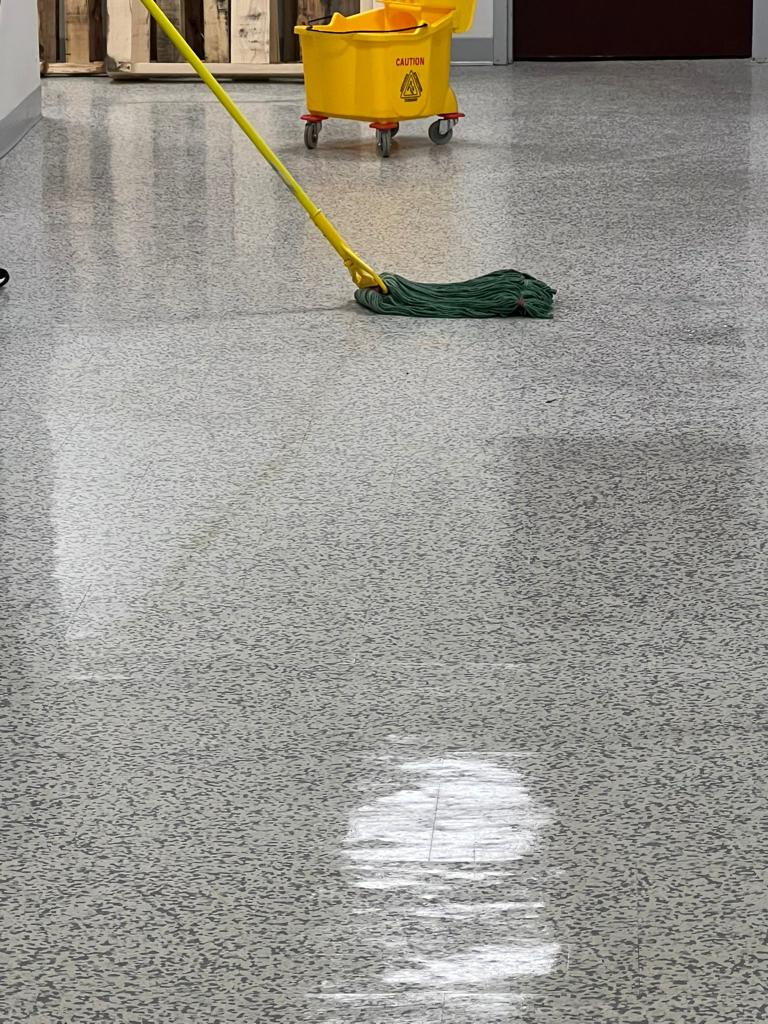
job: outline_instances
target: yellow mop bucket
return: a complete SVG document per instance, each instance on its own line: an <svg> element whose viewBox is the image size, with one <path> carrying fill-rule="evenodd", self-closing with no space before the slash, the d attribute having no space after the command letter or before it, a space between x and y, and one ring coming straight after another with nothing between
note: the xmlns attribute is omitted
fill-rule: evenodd
<svg viewBox="0 0 768 1024"><path fill-rule="evenodd" d="M468 31L474 18L475 0L444 0L435 7L385 0L382 8L347 17L335 13L328 23L295 27L301 40L308 110L305 116L305 143L310 150L317 146L323 121L334 118L368 121L375 130L380 154L387 157L401 121L437 116L438 120L429 127L431 141L442 146L451 140L455 124L462 117L450 81L451 44L453 34Z"/></svg>

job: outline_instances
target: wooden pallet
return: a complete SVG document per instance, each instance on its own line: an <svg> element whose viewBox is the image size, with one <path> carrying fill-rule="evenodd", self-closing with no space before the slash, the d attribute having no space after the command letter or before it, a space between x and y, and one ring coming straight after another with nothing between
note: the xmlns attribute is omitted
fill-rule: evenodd
<svg viewBox="0 0 768 1024"><path fill-rule="evenodd" d="M302 74L301 66L280 63L279 35L269 29L271 23L278 24L278 0L158 0L160 7L217 77L246 78L296 77ZM108 74L115 79L194 77L194 73L154 23L138 0L107 0L108 22L106 67Z"/></svg>
<svg viewBox="0 0 768 1024"><path fill-rule="evenodd" d="M303 75L299 51L294 31L295 24L339 10L349 13L359 10L360 0L158 0L159 5L217 77L242 79L297 78ZM173 78L193 76L193 72L156 27L138 0L107 0L108 19L106 68L109 75L117 79L142 78Z"/></svg>
<svg viewBox="0 0 768 1024"><path fill-rule="evenodd" d="M158 0L159 5L199 56L207 62L214 73L228 77L270 77L281 70L278 47L272 44L269 27L270 3L278 0ZM195 74L137 0L107 0L108 18L107 51L107 71L113 78L186 77Z"/></svg>
<svg viewBox="0 0 768 1024"><path fill-rule="evenodd" d="M300 64L237 64L206 61L206 65L217 78L261 80L270 79L289 79L302 80L304 67ZM196 74L187 64L159 62L112 61L108 59L106 68L109 76L116 80L166 78L197 78Z"/></svg>
<svg viewBox="0 0 768 1024"><path fill-rule="evenodd" d="M161 8L217 77L254 79L273 78L300 78L303 74L294 26L327 16L336 9L348 15L361 9L361 0L157 0ZM55 75L83 75L108 73L114 79L194 77L194 73L137 0L39 0L41 74ZM371 0L362 0L362 6L368 6Z"/></svg>
<svg viewBox="0 0 768 1024"><path fill-rule="evenodd" d="M40 49L41 73L47 75L82 75L103 74L105 70L105 44L103 0L37 0L40 29Z"/></svg>

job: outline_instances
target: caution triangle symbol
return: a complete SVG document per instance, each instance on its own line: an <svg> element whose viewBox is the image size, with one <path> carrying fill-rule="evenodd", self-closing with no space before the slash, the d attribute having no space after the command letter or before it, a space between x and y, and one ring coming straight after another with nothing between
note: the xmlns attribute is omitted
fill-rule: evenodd
<svg viewBox="0 0 768 1024"><path fill-rule="evenodd" d="M404 101L409 102L418 100L423 91L421 83L418 76L415 71L410 71L406 75L401 88L401 97Z"/></svg>

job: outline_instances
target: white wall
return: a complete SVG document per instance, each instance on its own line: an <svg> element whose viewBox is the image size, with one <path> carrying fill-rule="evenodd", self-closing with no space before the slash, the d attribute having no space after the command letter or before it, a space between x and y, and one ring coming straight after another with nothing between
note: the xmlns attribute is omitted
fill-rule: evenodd
<svg viewBox="0 0 768 1024"><path fill-rule="evenodd" d="M493 0L476 0L476 7L474 20L471 29L465 34L465 38L481 38L488 39L493 37L493 28L494 4Z"/></svg>
<svg viewBox="0 0 768 1024"><path fill-rule="evenodd" d="M0 156L24 134L40 115L40 84L37 4L33 0L0 0Z"/></svg>

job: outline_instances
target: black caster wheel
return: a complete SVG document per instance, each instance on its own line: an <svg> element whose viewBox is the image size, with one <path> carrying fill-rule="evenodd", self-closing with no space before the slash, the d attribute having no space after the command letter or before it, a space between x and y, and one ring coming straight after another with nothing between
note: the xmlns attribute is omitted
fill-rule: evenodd
<svg viewBox="0 0 768 1024"><path fill-rule="evenodd" d="M400 125L398 124L392 129L391 130L391 138L394 139L398 134L400 130Z"/></svg>
<svg viewBox="0 0 768 1024"><path fill-rule="evenodd" d="M381 156L384 158L389 158L391 151L391 143L393 135L393 130L389 129L383 130L377 129L376 136L377 147Z"/></svg>
<svg viewBox="0 0 768 1024"><path fill-rule="evenodd" d="M444 120L438 120L431 124L428 131L429 137L432 142L437 145L446 145L451 141L453 134L453 128L451 122Z"/></svg>
<svg viewBox="0 0 768 1024"><path fill-rule="evenodd" d="M313 150L317 147L322 126L322 122L307 122L304 131L304 142L307 149Z"/></svg>

